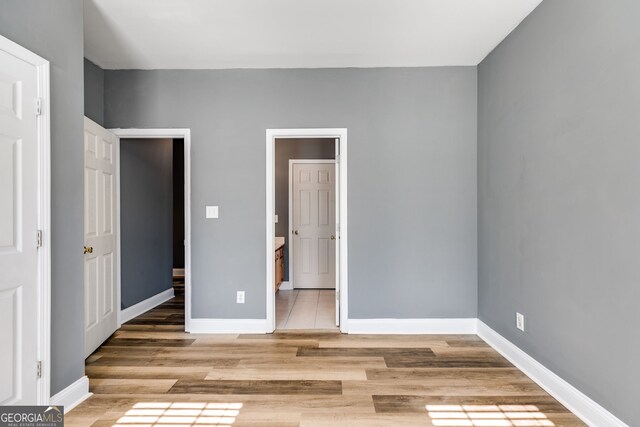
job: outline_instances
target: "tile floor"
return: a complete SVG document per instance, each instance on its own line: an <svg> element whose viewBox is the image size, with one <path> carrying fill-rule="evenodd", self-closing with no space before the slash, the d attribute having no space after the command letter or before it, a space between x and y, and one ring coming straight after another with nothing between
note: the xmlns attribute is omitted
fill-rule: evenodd
<svg viewBox="0 0 640 427"><path fill-rule="evenodd" d="M338 329L335 324L335 290L280 290L276 295L276 329Z"/></svg>

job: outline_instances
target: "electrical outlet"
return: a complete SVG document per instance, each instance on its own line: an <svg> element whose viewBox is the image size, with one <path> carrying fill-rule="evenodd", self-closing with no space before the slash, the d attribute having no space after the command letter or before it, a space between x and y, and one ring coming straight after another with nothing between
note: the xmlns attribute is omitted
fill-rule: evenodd
<svg viewBox="0 0 640 427"><path fill-rule="evenodd" d="M278 215L276 214L274 215L275 223L278 223Z"/></svg>
<svg viewBox="0 0 640 427"><path fill-rule="evenodd" d="M245 302L245 292L243 291L237 291L237 303L240 304L244 304Z"/></svg>
<svg viewBox="0 0 640 427"><path fill-rule="evenodd" d="M516 313L516 326L519 330L524 332L525 328L524 323L524 315L520 313Z"/></svg>

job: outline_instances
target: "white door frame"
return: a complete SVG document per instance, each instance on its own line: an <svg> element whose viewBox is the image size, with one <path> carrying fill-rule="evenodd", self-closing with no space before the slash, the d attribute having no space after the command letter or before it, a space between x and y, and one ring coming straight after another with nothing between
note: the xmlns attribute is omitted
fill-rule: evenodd
<svg viewBox="0 0 640 427"><path fill-rule="evenodd" d="M288 270L289 282L292 288L295 289L295 284L293 278L293 240L291 237L291 230L293 230L293 221L292 223L293 215L293 187L292 170L294 164L334 164L336 163L335 159L289 159L288 186L288 231L287 229L289 243L288 252Z"/></svg>
<svg viewBox="0 0 640 427"><path fill-rule="evenodd" d="M275 303L274 278L275 250L274 246L275 214L274 208L275 204L275 139L340 138L340 157L339 161L340 181L340 216L339 220L340 232L338 242L340 249L340 258L339 262L340 268L340 331L348 334L348 265L347 176L347 128L318 128L314 129L266 129L266 300L267 334L275 331Z"/></svg>
<svg viewBox="0 0 640 427"><path fill-rule="evenodd" d="M38 228L42 233L41 247L38 252L38 282L37 286L38 308L37 356L42 365L42 377L38 380L37 393L37 404L42 405L49 404L50 398L50 374L52 369L50 351L51 321L51 237L51 184L50 129L50 65L48 61L25 48L0 35L0 50L34 66L37 72L37 95L41 103L40 113L37 117L38 173L38 209L37 216Z"/></svg>
<svg viewBox="0 0 640 427"><path fill-rule="evenodd" d="M190 129L124 129L108 129L118 137L116 144L116 154L117 164L116 168L117 184L117 199L116 216L118 223L116 241L118 263L117 284L118 328L121 324L121 238L120 183L120 139L153 139L168 138L184 140L184 202L185 224L185 272L184 276L185 282L185 331L190 333L191 309L191 187L191 148Z"/></svg>

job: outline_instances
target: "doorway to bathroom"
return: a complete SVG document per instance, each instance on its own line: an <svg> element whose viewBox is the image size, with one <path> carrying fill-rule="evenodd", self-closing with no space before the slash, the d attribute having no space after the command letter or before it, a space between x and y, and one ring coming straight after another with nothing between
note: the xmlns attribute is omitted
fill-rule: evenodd
<svg viewBox="0 0 640 427"><path fill-rule="evenodd" d="M276 282L276 329L335 329L339 324L336 295L335 248L336 244L335 213L335 144L333 139L276 139L276 213L278 221L276 225L276 237L280 237L276 243L276 267L280 252L285 265L282 285ZM280 182L281 169L287 171L287 186ZM288 212L287 217L280 222L279 212ZM282 251L277 247L283 242ZM288 165L284 163L288 157Z"/></svg>
<svg viewBox="0 0 640 427"><path fill-rule="evenodd" d="M346 266L346 165L345 160L346 130L341 129L267 130L267 201L267 322L269 330L346 330Z"/></svg>

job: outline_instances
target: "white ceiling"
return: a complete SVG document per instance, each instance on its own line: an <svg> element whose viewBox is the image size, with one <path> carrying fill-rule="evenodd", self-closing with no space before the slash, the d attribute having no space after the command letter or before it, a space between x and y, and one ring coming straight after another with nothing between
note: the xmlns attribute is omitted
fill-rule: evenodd
<svg viewBox="0 0 640 427"><path fill-rule="evenodd" d="M543 0L85 0L85 56L104 69L183 69L369 67L476 65L520 23Z"/></svg>

